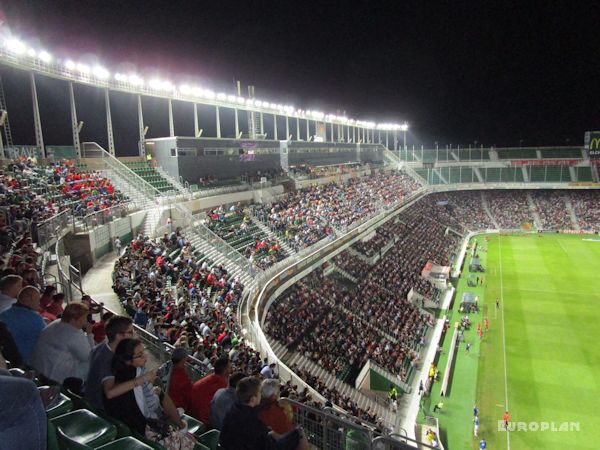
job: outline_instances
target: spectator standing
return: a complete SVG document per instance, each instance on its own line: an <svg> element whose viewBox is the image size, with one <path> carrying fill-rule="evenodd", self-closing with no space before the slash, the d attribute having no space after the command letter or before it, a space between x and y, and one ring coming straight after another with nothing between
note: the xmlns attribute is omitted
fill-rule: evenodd
<svg viewBox="0 0 600 450"><path fill-rule="evenodd" d="M65 309L61 318L51 323L42 331L33 351L31 359L31 365L48 379L62 384L65 378L76 378L84 380L88 370L89 357L94 345L91 328L87 321L88 308L80 303L70 303Z"/></svg>
<svg viewBox="0 0 600 450"><path fill-rule="evenodd" d="M188 353L187 349L178 346L173 352L170 362L165 363L157 372L157 376L161 379L161 373L164 373L163 390L168 393L176 407L182 408L187 412L190 408L190 403L192 392L192 382L186 371L184 366L187 361Z"/></svg>
<svg viewBox="0 0 600 450"><path fill-rule="evenodd" d="M17 301L12 307L0 314L0 320L4 322L12 335L17 345L19 351L25 363L29 363L30 358L37 340L45 326L44 320L38 312L40 305L40 293L38 289L32 286L28 286L20 290Z"/></svg>
<svg viewBox="0 0 600 450"><path fill-rule="evenodd" d="M231 369L231 363L227 357L221 357L215 362L214 369L214 373L210 374L195 382L192 388L191 406L190 410L190 414L204 423L209 423L209 415L210 403L218 389L227 388L227 382Z"/></svg>

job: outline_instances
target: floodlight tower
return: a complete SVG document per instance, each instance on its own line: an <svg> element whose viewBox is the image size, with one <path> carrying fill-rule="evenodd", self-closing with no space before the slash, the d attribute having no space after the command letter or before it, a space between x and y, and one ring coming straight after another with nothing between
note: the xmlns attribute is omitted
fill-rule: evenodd
<svg viewBox="0 0 600 450"><path fill-rule="evenodd" d="M406 150L406 134L409 127L408 123L406 122L404 122L404 123L400 125L400 129L403 133L403 150L407 151ZM399 166L400 164L401 158L400 156L401 154L399 149Z"/></svg>

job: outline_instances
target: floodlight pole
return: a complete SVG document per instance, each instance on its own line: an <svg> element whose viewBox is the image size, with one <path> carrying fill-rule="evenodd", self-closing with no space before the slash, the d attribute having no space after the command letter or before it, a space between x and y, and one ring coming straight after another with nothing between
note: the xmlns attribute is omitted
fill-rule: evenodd
<svg viewBox="0 0 600 450"><path fill-rule="evenodd" d="M300 138L300 126L299 117L296 117L296 125L297 139L299 142Z"/></svg>
<svg viewBox="0 0 600 450"><path fill-rule="evenodd" d="M43 137L42 127L37 94L35 79L35 76L33 72L30 72L30 78L32 98L34 118L34 123L36 139L36 146L40 148L42 152L42 157L45 157L45 151Z"/></svg>
<svg viewBox="0 0 600 450"><path fill-rule="evenodd" d="M138 143L139 151L139 156L145 159L145 136L143 115L142 102L142 96L138 94L137 98L138 108L138 123L139 139ZM194 124L197 125L197 123Z"/></svg>
<svg viewBox="0 0 600 450"><path fill-rule="evenodd" d="M275 113L273 113L274 131L274 140L278 140L277 125L277 114Z"/></svg>
<svg viewBox="0 0 600 450"><path fill-rule="evenodd" d="M285 134L286 140L288 140L290 135L289 130L289 118L286 114L285 118L286 120L286 136Z"/></svg>
<svg viewBox="0 0 600 450"><path fill-rule="evenodd" d="M309 125L309 120L310 119L306 118L306 140L308 143L310 134Z"/></svg>
<svg viewBox="0 0 600 450"><path fill-rule="evenodd" d="M81 158L81 147L80 143L78 121L77 117L75 99L74 94L73 83L68 81L70 104L71 120L73 140L73 145L75 149L77 158Z"/></svg>
<svg viewBox="0 0 600 450"><path fill-rule="evenodd" d="M219 106L215 106L216 122L216 126L217 138L221 139L221 128L220 123Z"/></svg>
<svg viewBox="0 0 600 450"><path fill-rule="evenodd" d="M264 123L263 112L261 112L259 113L260 117L260 134L263 135L264 133Z"/></svg>
<svg viewBox="0 0 600 450"><path fill-rule="evenodd" d="M239 124L238 109L234 107L235 128L235 138L237 139L239 135Z"/></svg>
<svg viewBox="0 0 600 450"><path fill-rule="evenodd" d="M193 105L194 125L194 137L198 136L200 131L199 126L198 113L197 109L197 105L195 102ZM237 109L236 111L236 121L237 119ZM237 132L236 135L237 137Z"/></svg>
<svg viewBox="0 0 600 450"><path fill-rule="evenodd" d="M172 101L170 97L168 100L168 109L169 129L169 136L174 138L175 134L174 125L173 114Z"/></svg>
<svg viewBox="0 0 600 450"><path fill-rule="evenodd" d="M114 137L113 132L111 111L110 104L109 90L107 87L105 90L105 96L106 118L107 129L108 147L109 153L113 156L115 156L115 152Z"/></svg>

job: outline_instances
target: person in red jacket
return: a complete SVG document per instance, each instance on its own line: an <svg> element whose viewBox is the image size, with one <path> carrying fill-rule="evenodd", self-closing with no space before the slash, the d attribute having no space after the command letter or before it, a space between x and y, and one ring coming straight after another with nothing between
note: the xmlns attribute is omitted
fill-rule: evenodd
<svg viewBox="0 0 600 450"><path fill-rule="evenodd" d="M184 366L187 360L188 352L185 348L180 347L175 349L171 357L173 365L169 381L168 389L168 393L176 407L182 408L189 413L192 393L192 382L185 369Z"/></svg>
<svg viewBox="0 0 600 450"><path fill-rule="evenodd" d="M196 418L206 424L209 423L209 417L210 403L216 391L222 388L226 388L228 384L228 380L231 370L231 363L227 357L222 357L217 360L214 365L214 373L210 374L195 382L192 388L190 415Z"/></svg>

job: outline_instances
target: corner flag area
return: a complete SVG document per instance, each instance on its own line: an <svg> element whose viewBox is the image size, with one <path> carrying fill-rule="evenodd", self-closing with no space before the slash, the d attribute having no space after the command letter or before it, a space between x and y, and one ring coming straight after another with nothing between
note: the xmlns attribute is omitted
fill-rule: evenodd
<svg viewBox="0 0 600 450"><path fill-rule="evenodd" d="M487 440L487 449L598 449L598 430L600 426L600 411L597 406L600 393L600 326L600 277L597 272L600 261L600 239L596 236L545 234L504 235L477 236L480 260L485 269L483 285L467 285L471 255L466 257L450 317L450 329L468 313L459 311L464 292L476 295L479 312L468 314L471 323L457 348L450 386L444 398L440 398L439 383L434 384L430 397L425 402L425 412L438 418L442 431L442 441L448 449L478 449L481 438ZM445 369L451 339L448 332L438 366ZM480 423L478 437L474 436L474 405L477 406ZM503 415L507 410L510 416L508 433L504 429ZM432 407L441 400L444 405L441 411L432 412ZM483 328L483 338L478 335L478 323ZM489 320L489 329L485 329L485 318Z"/></svg>

